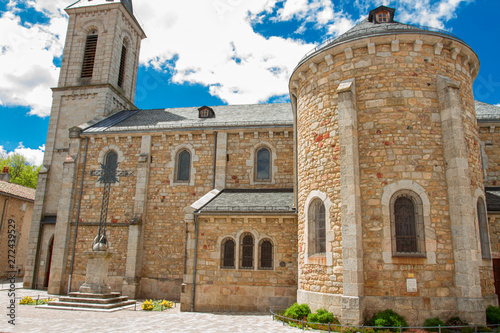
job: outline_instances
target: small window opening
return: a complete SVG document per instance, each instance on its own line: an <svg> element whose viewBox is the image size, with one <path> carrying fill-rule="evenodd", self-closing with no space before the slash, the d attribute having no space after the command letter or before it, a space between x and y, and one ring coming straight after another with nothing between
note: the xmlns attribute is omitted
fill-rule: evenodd
<svg viewBox="0 0 500 333"><path fill-rule="evenodd" d="M253 256L254 242L253 237L249 234L248 234L243 237L242 241L241 250L241 268L253 268Z"/></svg>

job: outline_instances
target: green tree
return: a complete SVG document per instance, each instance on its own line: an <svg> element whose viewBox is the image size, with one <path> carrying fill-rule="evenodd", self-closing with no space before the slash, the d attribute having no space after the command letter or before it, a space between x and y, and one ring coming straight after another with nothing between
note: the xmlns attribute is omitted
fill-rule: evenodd
<svg viewBox="0 0 500 333"><path fill-rule="evenodd" d="M1 156L0 159L0 169L3 169L4 165L9 167L10 182L33 188L36 188L38 175L41 166L37 166L31 165L27 162L25 157L19 154L11 154L13 155Z"/></svg>

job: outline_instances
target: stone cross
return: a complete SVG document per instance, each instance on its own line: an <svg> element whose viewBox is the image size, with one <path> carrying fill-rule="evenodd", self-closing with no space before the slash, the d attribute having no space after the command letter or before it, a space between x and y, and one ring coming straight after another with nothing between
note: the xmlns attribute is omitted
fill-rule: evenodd
<svg viewBox="0 0 500 333"><path fill-rule="evenodd" d="M132 175L132 172L126 171L117 171L118 165L116 153L112 152L107 155L105 159L105 163L100 163L101 169L99 170L90 171L90 175L99 177L97 182L104 184L99 225L98 234L92 243L92 251L107 251L108 242L106 236L107 217L111 185L120 181L118 177L126 177Z"/></svg>

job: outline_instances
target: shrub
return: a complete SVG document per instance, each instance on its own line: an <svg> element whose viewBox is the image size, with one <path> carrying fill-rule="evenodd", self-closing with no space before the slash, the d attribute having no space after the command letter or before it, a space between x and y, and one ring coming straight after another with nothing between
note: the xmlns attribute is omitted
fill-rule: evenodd
<svg viewBox="0 0 500 333"><path fill-rule="evenodd" d="M288 318L299 320L301 320L308 317L307 316L312 312L307 304L302 304L294 303L293 305L286 310L284 316Z"/></svg>
<svg viewBox="0 0 500 333"><path fill-rule="evenodd" d="M432 318L426 319L423 325L425 327L429 327L425 329L427 330L425 331L432 332L437 332L439 331L439 327L437 326L445 326L445 323L437 317Z"/></svg>
<svg viewBox="0 0 500 333"><path fill-rule="evenodd" d="M324 309L320 308L314 313L310 313L307 317L307 321L313 323L324 323L328 324L329 323L334 324L338 324L340 323L338 319L331 313L327 311Z"/></svg>
<svg viewBox="0 0 500 333"><path fill-rule="evenodd" d="M490 324L494 325L495 324L500 324L500 307L497 307L490 305L486 310L487 323Z"/></svg>
<svg viewBox="0 0 500 333"><path fill-rule="evenodd" d="M403 316L402 316L390 309L385 309L387 310L381 311L376 314L367 322L367 326L388 327L408 327L408 325Z"/></svg>
<svg viewBox="0 0 500 333"><path fill-rule="evenodd" d="M460 317L454 316L456 317L452 317L446 321L445 325L452 329L459 329L460 326L466 326L469 324L465 321L463 321Z"/></svg>

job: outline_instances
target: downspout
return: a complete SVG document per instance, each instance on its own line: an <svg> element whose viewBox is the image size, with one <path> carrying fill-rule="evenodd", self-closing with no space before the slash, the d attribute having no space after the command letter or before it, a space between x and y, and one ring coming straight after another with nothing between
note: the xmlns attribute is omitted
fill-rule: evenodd
<svg viewBox="0 0 500 333"><path fill-rule="evenodd" d="M4 201L3 209L2 210L2 214L0 222L0 233L1 233L3 225L5 213L6 210L7 202L9 199L9 197L7 197Z"/></svg>
<svg viewBox="0 0 500 333"><path fill-rule="evenodd" d="M195 294L196 281L197 267L197 258L198 238L198 214L196 213L194 214L195 224L195 240L194 257L193 278L192 291L191 312L194 312Z"/></svg>
<svg viewBox="0 0 500 333"><path fill-rule="evenodd" d="M294 132L293 137L294 135L294 160L295 168L294 172L295 184L294 198L295 204L295 210L297 214L298 212L298 194L299 190L298 175L298 139L297 135L298 131L297 126L297 99L295 95L292 95L292 108L294 115L294 122L293 126Z"/></svg>
<svg viewBox="0 0 500 333"><path fill-rule="evenodd" d="M214 152L213 169L213 184L212 188L215 189L216 179L216 172L217 150L217 131L214 131Z"/></svg>
<svg viewBox="0 0 500 333"><path fill-rule="evenodd" d="M74 266L75 252L78 229L78 225L80 216L81 207L81 203L83 191L83 187L85 170L88 147L89 138L87 136L86 140L84 156L83 156L81 180L80 186L79 197L77 212L76 220L75 224L74 237L73 241L72 254L70 270L67 295L69 295L71 289L72 277Z"/></svg>

